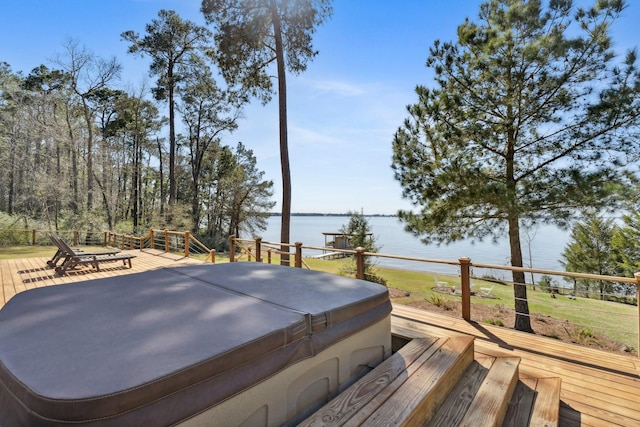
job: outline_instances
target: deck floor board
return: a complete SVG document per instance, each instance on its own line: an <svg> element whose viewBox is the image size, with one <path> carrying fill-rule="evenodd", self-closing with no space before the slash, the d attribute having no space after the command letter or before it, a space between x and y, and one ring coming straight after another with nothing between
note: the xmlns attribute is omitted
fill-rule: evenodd
<svg viewBox="0 0 640 427"><path fill-rule="evenodd" d="M623 426L640 425L640 377L637 370L638 358L633 355L616 354L584 347L491 325L482 325L443 315L396 304L393 309L392 332L410 337L431 336L453 336L465 333L476 337L475 349L476 357L503 357L516 356L522 359L520 366L520 378L544 378L557 377L561 378L560 426Z"/></svg>
<svg viewBox="0 0 640 427"><path fill-rule="evenodd" d="M392 331L399 335L409 337L443 337L469 335L476 337L475 348L476 359L486 357L521 357L520 379L561 377L562 384L560 396L560 426L621 426L640 425L640 360L637 356L615 354L571 344L548 338L518 332L507 328L481 324L401 305L394 304L392 314ZM101 264L99 273L90 266L83 266L62 277L56 277L54 270L45 265L48 258L37 258L0 260L0 308L16 294L36 287L56 285L136 273L167 267L203 263L198 260L156 250L133 250L134 257L131 270L120 262ZM51 256L56 251L52 247Z"/></svg>

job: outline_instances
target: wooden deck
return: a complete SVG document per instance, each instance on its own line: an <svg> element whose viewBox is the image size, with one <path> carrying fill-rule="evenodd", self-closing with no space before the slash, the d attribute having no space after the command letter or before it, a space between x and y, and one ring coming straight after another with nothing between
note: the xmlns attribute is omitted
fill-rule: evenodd
<svg viewBox="0 0 640 427"><path fill-rule="evenodd" d="M51 258L35 258L0 260L0 278L2 289L0 296L0 308L4 305L7 301L17 293L34 288L96 279L136 273L177 265L201 264L202 261L156 250L147 249L143 251L137 250L122 252L137 255L132 261L132 268L125 267L122 262L105 263L100 265L100 273L88 265L70 271L64 276L60 277L56 276L54 269L47 266L46 261ZM56 252L52 247L51 256Z"/></svg>
<svg viewBox="0 0 640 427"><path fill-rule="evenodd" d="M521 357L520 379L560 377L562 381L560 415L560 426L640 426L640 359L634 356L618 355L560 342L552 339L521 333L505 328L463 321L457 318L442 315L395 304L392 315L392 333L405 338L469 335L476 337L475 348L476 359L484 356L503 357ZM121 263L103 264L99 273L87 266L62 277L56 277L53 270L46 265L47 258L0 260L0 278L2 289L0 296L0 308L16 293L34 288L134 273L173 266L201 263L201 261L153 250L136 251L132 269L126 268Z"/></svg>
<svg viewBox="0 0 640 427"><path fill-rule="evenodd" d="M483 356L504 357L520 357L520 379L560 377L562 382L561 387L560 426L640 426L640 359L634 356L619 355L561 342L554 339L530 335L505 328L465 321L461 319L441 315L401 305L394 305L392 321L392 333L408 338L426 336L442 337L468 334L476 337L475 346L476 359Z"/></svg>

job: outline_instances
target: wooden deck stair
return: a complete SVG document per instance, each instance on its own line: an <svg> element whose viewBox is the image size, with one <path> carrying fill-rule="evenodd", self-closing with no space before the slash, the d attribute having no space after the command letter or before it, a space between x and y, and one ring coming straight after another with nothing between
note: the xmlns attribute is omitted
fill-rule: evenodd
<svg viewBox="0 0 640 427"><path fill-rule="evenodd" d="M393 355L304 421L300 426L441 426L557 426L560 401L560 382L558 378L518 380L519 357L481 357L474 360L474 338L469 336L432 338L425 337L412 339L396 351Z"/></svg>

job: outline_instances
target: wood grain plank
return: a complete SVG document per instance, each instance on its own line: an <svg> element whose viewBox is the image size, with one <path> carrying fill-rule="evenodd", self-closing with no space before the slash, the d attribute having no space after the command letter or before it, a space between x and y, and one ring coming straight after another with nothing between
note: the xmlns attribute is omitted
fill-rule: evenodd
<svg viewBox="0 0 640 427"><path fill-rule="evenodd" d="M401 387L384 402L362 425L371 426L417 426L429 423L435 412L469 366L473 360L473 337L450 337L440 350L436 353L403 383Z"/></svg>
<svg viewBox="0 0 640 427"><path fill-rule="evenodd" d="M423 353L415 362L408 366L402 377L397 378L378 393L365 405L346 422L344 426L356 426L365 425L370 415L386 402L399 388L403 386L405 381L417 371L420 367L426 363L448 342L448 338L442 338Z"/></svg>
<svg viewBox="0 0 640 427"><path fill-rule="evenodd" d="M406 371L414 362L419 363L420 358L430 349L432 353L443 345L445 340L423 338L413 340L404 346L390 357L381 363L374 369L304 421L298 425L302 427L339 426L345 423L393 382L399 378L403 379L410 374Z"/></svg>
<svg viewBox="0 0 640 427"><path fill-rule="evenodd" d="M491 366L496 359L494 358L484 358L484 362L474 361L464 374L447 398L438 409L436 414L429 422L429 426L441 426L443 427L459 425L471 404L475 395L480 388Z"/></svg>
<svg viewBox="0 0 640 427"><path fill-rule="evenodd" d="M534 388L536 392L536 399L529 425L532 427L554 427L558 426L561 379L557 378L541 378L537 380Z"/></svg>
<svg viewBox="0 0 640 427"><path fill-rule="evenodd" d="M13 297L16 293L14 282L16 276L15 269L12 269L10 264L7 260L3 262L0 262L0 268L2 283L2 301L0 301L3 305L7 302Z"/></svg>
<svg viewBox="0 0 640 427"><path fill-rule="evenodd" d="M509 404L509 408L503 422L502 427L519 427L528 425L534 404L536 395L535 390L535 386L537 383L537 379L523 379L517 384Z"/></svg>
<svg viewBox="0 0 640 427"><path fill-rule="evenodd" d="M468 410L459 425L472 427L496 427L502 424L507 411L510 399L517 384L518 378L518 367L520 362L520 358L500 358L495 361L480 388L476 394Z"/></svg>

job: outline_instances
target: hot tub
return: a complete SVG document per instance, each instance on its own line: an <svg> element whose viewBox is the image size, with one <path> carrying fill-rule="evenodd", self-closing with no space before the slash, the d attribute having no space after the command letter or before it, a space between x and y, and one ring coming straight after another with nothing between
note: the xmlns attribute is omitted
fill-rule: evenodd
<svg viewBox="0 0 640 427"><path fill-rule="evenodd" d="M391 307L385 286L325 273L266 264L245 262L181 267L30 290L14 296L0 311L0 425L56 426L68 424L106 426L141 425L245 425L266 426L296 423L391 354L389 315Z"/></svg>

